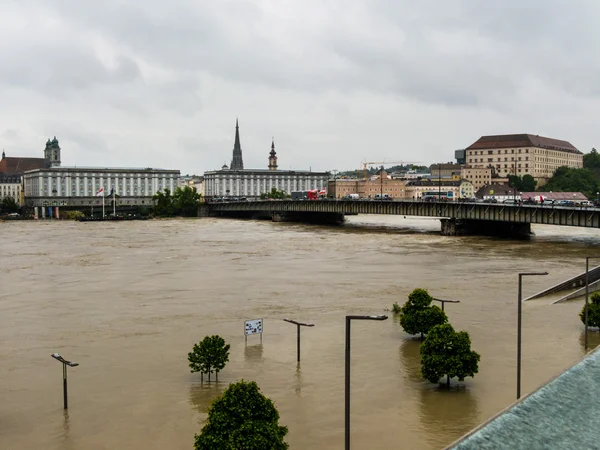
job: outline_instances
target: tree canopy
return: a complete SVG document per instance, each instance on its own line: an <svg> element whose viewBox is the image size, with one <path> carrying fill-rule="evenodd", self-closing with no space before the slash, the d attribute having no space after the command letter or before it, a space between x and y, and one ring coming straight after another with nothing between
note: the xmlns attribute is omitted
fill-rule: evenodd
<svg viewBox="0 0 600 450"><path fill-rule="evenodd" d="M532 175L527 174L522 177L514 175L509 175L508 178L509 182L509 186L521 192L531 192L535 191L537 183Z"/></svg>
<svg viewBox="0 0 600 450"><path fill-rule="evenodd" d="M545 191L564 192L581 192L589 198L595 198L598 191L599 181L595 173L591 170L586 168L580 169L569 168L564 166L558 168L548 182L541 188Z"/></svg>
<svg viewBox="0 0 600 450"><path fill-rule="evenodd" d="M432 327L420 348L421 358L421 371L424 378L433 383L438 383L441 378L445 376L448 387L451 379L455 377L462 382L468 376L473 377L478 371L479 354L471 350L471 342L469 334L465 331L456 332L450 324L446 323Z"/></svg>
<svg viewBox="0 0 600 450"><path fill-rule="evenodd" d="M591 148L593 149L589 152L590 153L584 154L583 160L584 168L593 169L600 169L600 155L595 148Z"/></svg>
<svg viewBox="0 0 600 450"><path fill-rule="evenodd" d="M274 187L269 192L265 193L261 193L260 196L261 199L285 199L289 197L285 191L283 190L279 190Z"/></svg>
<svg viewBox="0 0 600 450"><path fill-rule="evenodd" d="M183 188L177 187L173 194L166 188L161 192L157 192L153 197L154 204L153 209L153 215L161 217L170 217L178 215L186 217L193 217L197 216L198 207L200 203L201 196L195 187L185 186Z"/></svg>
<svg viewBox="0 0 600 450"><path fill-rule="evenodd" d="M229 386L224 392L222 396L214 401L209 409L207 421L200 434L195 435L195 450L284 450L289 447L284 438L288 431L287 427L279 425L279 414L273 402L262 394L256 382L246 382L242 380Z"/></svg>
<svg viewBox="0 0 600 450"><path fill-rule="evenodd" d="M430 306L433 299L427 290L416 288L409 296L407 301L400 309L400 324L405 331L409 334L421 334L422 338L433 326L446 323L448 319L445 313L437 306Z"/></svg>
<svg viewBox="0 0 600 450"><path fill-rule="evenodd" d="M600 328L600 293L596 291L590 298L590 302L588 305L588 327L596 327ZM581 322L585 324L585 304L580 312L580 316Z"/></svg>
<svg viewBox="0 0 600 450"><path fill-rule="evenodd" d="M226 344L223 338L217 335L207 336L198 344L194 344L193 351L188 354L189 365L192 373L199 372L208 374L210 380L210 374L215 370L217 377L219 371L221 371L229 360L229 353L230 345Z"/></svg>
<svg viewBox="0 0 600 450"><path fill-rule="evenodd" d="M13 197L4 197L0 203L0 210L1 210L8 213L12 213L16 212L20 210L20 207Z"/></svg>

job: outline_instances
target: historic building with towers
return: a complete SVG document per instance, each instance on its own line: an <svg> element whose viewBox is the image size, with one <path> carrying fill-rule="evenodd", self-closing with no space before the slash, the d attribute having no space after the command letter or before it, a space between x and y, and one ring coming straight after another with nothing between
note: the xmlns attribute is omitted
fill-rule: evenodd
<svg viewBox="0 0 600 450"><path fill-rule="evenodd" d="M329 172L314 172L310 170L278 170L278 159L273 138L268 159L268 165L266 169L244 169L239 131L239 124L236 119L235 137L232 160L230 167L224 166L219 170L204 172L204 185L205 197L209 199L219 197L234 197L259 198L261 194L267 193L273 189L284 190L289 196L294 191L301 191L317 189L319 190L326 189L329 177Z"/></svg>

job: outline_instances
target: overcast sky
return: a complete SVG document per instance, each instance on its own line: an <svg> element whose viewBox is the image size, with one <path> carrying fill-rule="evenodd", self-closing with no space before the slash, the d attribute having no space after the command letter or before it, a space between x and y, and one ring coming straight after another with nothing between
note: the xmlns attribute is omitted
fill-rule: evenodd
<svg viewBox="0 0 600 450"><path fill-rule="evenodd" d="M11 156L42 156L46 140L56 135L61 144L63 165L88 165L171 168L198 174L230 163L236 117L238 117L245 168L266 168L271 141L274 136L281 169L346 170L359 168L361 160L423 162L452 161L455 149L464 148L485 134L532 133L567 140L584 152L598 145L600 93L599 27L600 3L596 0L507 0L503 1L441 0L171 0L167 1L6 0L0 1L0 146Z"/></svg>

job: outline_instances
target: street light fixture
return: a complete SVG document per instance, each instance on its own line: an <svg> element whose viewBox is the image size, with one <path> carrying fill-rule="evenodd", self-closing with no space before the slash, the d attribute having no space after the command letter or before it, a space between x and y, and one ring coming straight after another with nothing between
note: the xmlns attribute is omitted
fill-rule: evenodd
<svg viewBox="0 0 600 450"><path fill-rule="evenodd" d="M460 303L460 301L458 300L445 300L434 298L432 299L435 301L437 301L441 303L442 305L442 311L444 311L444 307L445 303Z"/></svg>
<svg viewBox="0 0 600 450"><path fill-rule="evenodd" d="M62 356L57 353L54 353L50 356L63 364L63 391L64 409L68 409L68 404L67 383L67 366L71 367L75 367L79 365L78 363L65 360Z"/></svg>
<svg viewBox="0 0 600 450"><path fill-rule="evenodd" d="M586 285L585 303L584 314L585 331L584 346L586 353L588 349L588 326L589 292L589 259L600 259L600 256L587 256L586 259L585 286Z"/></svg>
<svg viewBox="0 0 600 450"><path fill-rule="evenodd" d="M346 315L346 331L345 354L345 450L350 450L350 342L351 320L371 320L382 321L387 319L388 315L372 315L368 316L362 315Z"/></svg>
<svg viewBox="0 0 600 450"><path fill-rule="evenodd" d="M300 328L301 326L310 327L314 327L314 324L310 323L303 323L295 321L295 320L284 318L283 320L289 323L291 323L297 325L297 362L300 362Z"/></svg>
<svg viewBox="0 0 600 450"><path fill-rule="evenodd" d="M518 319L517 352L517 401L521 396L521 352L522 330L522 276L543 276L548 275L548 272L529 272L525 273L518 273Z"/></svg>

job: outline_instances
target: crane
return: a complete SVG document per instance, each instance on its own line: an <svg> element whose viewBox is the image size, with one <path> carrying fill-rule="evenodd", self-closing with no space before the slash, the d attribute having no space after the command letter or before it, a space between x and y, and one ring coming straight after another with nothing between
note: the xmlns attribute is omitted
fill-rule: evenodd
<svg viewBox="0 0 600 450"><path fill-rule="evenodd" d="M363 167L363 175L364 179L367 179L367 166L370 165L374 165L395 164L399 165L412 164L420 163L420 161L398 161L394 162L394 161L372 162L363 161L362 163Z"/></svg>

